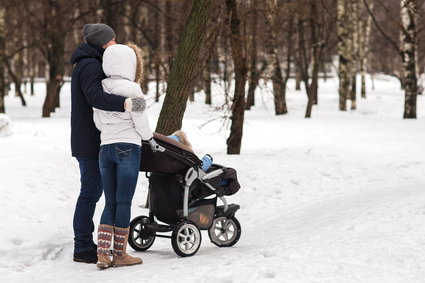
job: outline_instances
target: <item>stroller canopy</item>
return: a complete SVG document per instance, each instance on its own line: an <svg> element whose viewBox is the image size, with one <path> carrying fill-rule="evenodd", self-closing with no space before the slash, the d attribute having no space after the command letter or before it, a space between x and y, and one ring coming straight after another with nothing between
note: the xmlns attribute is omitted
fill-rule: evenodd
<svg viewBox="0 0 425 283"><path fill-rule="evenodd" d="M146 172L165 173L185 173L189 167L200 166L202 163L192 150L186 147L182 144L162 134L154 133L154 139L159 145L165 148L164 152L157 151L154 153L147 141L142 141L142 154L140 167L140 171Z"/></svg>

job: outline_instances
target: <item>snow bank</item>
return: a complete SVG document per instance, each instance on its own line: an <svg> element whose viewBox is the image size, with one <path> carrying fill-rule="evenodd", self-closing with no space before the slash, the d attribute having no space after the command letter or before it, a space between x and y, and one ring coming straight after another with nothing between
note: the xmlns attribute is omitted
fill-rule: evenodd
<svg viewBox="0 0 425 283"><path fill-rule="evenodd" d="M0 136L9 136L12 134L11 125L11 121L10 117L5 114L0 113Z"/></svg>

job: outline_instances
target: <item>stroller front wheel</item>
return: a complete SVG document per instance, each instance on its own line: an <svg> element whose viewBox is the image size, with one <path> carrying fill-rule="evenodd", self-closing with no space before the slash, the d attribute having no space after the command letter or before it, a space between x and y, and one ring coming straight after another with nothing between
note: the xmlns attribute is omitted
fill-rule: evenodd
<svg viewBox="0 0 425 283"><path fill-rule="evenodd" d="M189 220L185 220L176 226L173 231L171 240L173 249L179 256L184 257L192 256L197 252L200 247L201 243L201 233L199 229L196 224Z"/></svg>
<svg viewBox="0 0 425 283"><path fill-rule="evenodd" d="M210 239L212 243L219 247L229 247L234 245L239 239L241 235L241 227L239 222L234 216L229 218L225 217L221 217L215 218L210 229L208 230L208 234Z"/></svg>
<svg viewBox="0 0 425 283"><path fill-rule="evenodd" d="M129 245L136 251L145 251L149 249L153 245L155 238L155 232L151 231L147 228L146 224L149 223L149 218L145 216L138 216L132 220L130 224L130 228L128 240Z"/></svg>

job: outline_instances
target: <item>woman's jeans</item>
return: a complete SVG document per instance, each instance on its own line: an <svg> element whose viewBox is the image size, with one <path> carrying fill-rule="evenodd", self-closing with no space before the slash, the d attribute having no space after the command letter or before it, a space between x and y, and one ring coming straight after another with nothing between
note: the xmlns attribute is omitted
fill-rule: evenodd
<svg viewBox="0 0 425 283"><path fill-rule="evenodd" d="M102 179L103 189L105 196L105 207L101 217L100 223L123 228L128 227L130 222L131 203L135 190L138 178L141 154L141 148L139 145L127 143L115 143L101 146L99 156L99 165Z"/></svg>
<svg viewBox="0 0 425 283"><path fill-rule="evenodd" d="M81 185L80 192L76 205L73 221L74 237L74 253L79 253L88 250L93 249L94 245L92 233L93 233L94 229L93 217L97 203L102 194L102 183L99 168L99 162L97 158L76 157L79 164Z"/></svg>

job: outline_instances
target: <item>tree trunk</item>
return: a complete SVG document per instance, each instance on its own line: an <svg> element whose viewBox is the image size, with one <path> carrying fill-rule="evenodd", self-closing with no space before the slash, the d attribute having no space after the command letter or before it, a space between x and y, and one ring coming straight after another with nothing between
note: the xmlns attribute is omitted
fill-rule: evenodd
<svg viewBox="0 0 425 283"><path fill-rule="evenodd" d="M299 69L301 68L297 67L296 66L295 77L295 90L300 91L301 89L301 73Z"/></svg>
<svg viewBox="0 0 425 283"><path fill-rule="evenodd" d="M240 20L238 16L236 0L226 0L227 11L230 19L231 39L231 46L235 72L235 90L233 99L230 135L227 141L227 154L240 154L243 131L244 114L245 106L245 89L247 70L245 58L243 52L243 45L240 28Z"/></svg>
<svg viewBox="0 0 425 283"><path fill-rule="evenodd" d="M6 96L7 90L6 86L5 69L5 46L5 19L6 13L5 9L3 5L1 5L0 8L0 113L5 113L5 108L4 97Z"/></svg>
<svg viewBox="0 0 425 283"><path fill-rule="evenodd" d="M172 2L174 1L166 0L165 3L165 16L164 23L165 25L164 30L165 34L164 49L167 58L168 66L171 70L173 59L174 36L173 29L173 18L170 16L173 15L172 6Z"/></svg>
<svg viewBox="0 0 425 283"><path fill-rule="evenodd" d="M161 83L160 76L160 64L159 60L160 60L158 56L155 56L154 60L155 78L155 102L159 102L160 92L160 81Z"/></svg>
<svg viewBox="0 0 425 283"><path fill-rule="evenodd" d="M343 111L347 111L347 105L346 101L348 97L349 93L350 82L349 75L349 67L348 65L350 60L349 47L349 34L346 7L346 0L338 0L337 7L337 25L338 43L339 65L338 69L339 79L339 110Z"/></svg>
<svg viewBox="0 0 425 283"><path fill-rule="evenodd" d="M33 74L30 79L30 92L31 96L34 96L35 92L34 91L34 84L35 78Z"/></svg>
<svg viewBox="0 0 425 283"><path fill-rule="evenodd" d="M22 92L22 87L23 67L23 52L21 51L17 53L16 53L13 59L13 67L15 68L9 68L9 73L12 78L13 81L15 86L15 96L20 98L23 107L27 105L24 96Z"/></svg>
<svg viewBox="0 0 425 283"><path fill-rule="evenodd" d="M58 33L52 38L52 45L48 47L47 53L48 53L49 76L46 85L46 97L43 106L42 113L42 117L50 117L50 113L54 112L55 108L60 105L59 101L60 101L59 95L61 88L63 84L64 64L65 64L64 60L65 50L64 46L65 44L65 39L63 35L57 29Z"/></svg>
<svg viewBox="0 0 425 283"><path fill-rule="evenodd" d="M8 60L5 60L4 62L7 68L9 75L13 82L15 86L15 93L21 100L22 106L26 106L27 105L24 97L21 91L21 83L18 77L17 76L16 72L13 71L11 66Z"/></svg>
<svg viewBox="0 0 425 283"><path fill-rule="evenodd" d="M268 31L268 35L269 41L267 45L267 55L269 58L269 64L272 68L271 73L271 79L273 83L273 88L275 111L275 115L282 115L287 113L286 98L286 86L285 81L283 78L278 55L278 49L276 28L275 18L276 20L276 8L274 0L267 0L267 5L266 26Z"/></svg>
<svg viewBox="0 0 425 283"><path fill-rule="evenodd" d="M368 61L368 57L370 41L371 25L372 21L372 17L368 13L366 24L361 21L359 22L360 28L360 46L359 55L361 78L361 97L366 99L366 78ZM374 9L374 4L372 1L369 5L372 12Z"/></svg>
<svg viewBox="0 0 425 283"><path fill-rule="evenodd" d="M42 110L42 117L50 117L50 115L60 104L60 98L59 94L63 83L63 78L65 70L65 42L66 34L64 26L63 15L61 14L63 7L63 3L55 1L53 3L43 2L43 11L45 15L48 29L47 29L49 44L41 45L40 48L46 58L48 69L48 78L46 82L46 96Z"/></svg>
<svg viewBox="0 0 425 283"><path fill-rule="evenodd" d="M151 61L150 59L151 59L149 55L149 51L146 45L145 44L142 48L143 54L143 61L146 67L145 68L143 74L143 78L141 82L141 88L144 94L147 95L149 92L149 70L152 70L149 68L148 67Z"/></svg>
<svg viewBox="0 0 425 283"><path fill-rule="evenodd" d="M229 51L228 53L229 48L228 44L228 40L227 36L222 36L222 42L221 40L222 46L222 50L224 62L223 63L223 76L222 80L224 85L225 99L225 105L228 105L229 101L229 92L231 84L232 79L231 78L231 70L230 58L228 57Z"/></svg>
<svg viewBox="0 0 425 283"><path fill-rule="evenodd" d="M189 91L189 95L188 99L190 102L194 102L195 100L195 88L192 88L190 92Z"/></svg>
<svg viewBox="0 0 425 283"><path fill-rule="evenodd" d="M358 54L359 46L359 32L358 9L358 5L357 0L351 0L349 12L350 26L351 44L350 48L351 56L350 72L351 82L350 94L351 104L351 110L355 110L357 107L356 103L357 83L357 75L359 63L359 58Z"/></svg>
<svg viewBox="0 0 425 283"><path fill-rule="evenodd" d="M312 109L313 105L318 103L318 85L319 69L320 57L322 46L322 44L318 42L319 40L319 24L315 20L318 10L315 2L313 1L311 4L310 27L311 34L312 50L312 63L313 65L311 77L311 81L310 85L306 85L306 88L309 88L308 95L308 100L305 118L311 118Z"/></svg>
<svg viewBox="0 0 425 283"><path fill-rule="evenodd" d="M197 68L198 56L204 42L212 0L198 0L193 2L192 8L189 16L186 21L184 30L170 74L163 106L161 110L157 125L156 132L168 135L181 128L183 116L186 108L188 97L193 88Z"/></svg>
<svg viewBox="0 0 425 283"><path fill-rule="evenodd" d="M257 70L257 41L256 37L257 33L257 19L258 15L257 10L258 4L258 0L251 0L252 15L250 18L249 47L249 62L250 60L249 69L249 85L245 108L246 110L250 110L251 107L255 105L255 91L258 85L259 77L259 73Z"/></svg>
<svg viewBox="0 0 425 283"><path fill-rule="evenodd" d="M205 104L210 105L212 104L211 89L211 57L207 60L206 65L206 66L203 71L203 77L205 96Z"/></svg>
<svg viewBox="0 0 425 283"><path fill-rule="evenodd" d="M416 0L401 0L401 16L403 28L402 33L402 38L401 55L403 63L404 73L405 99L404 118L416 118L417 83L416 68L416 34L415 16L416 8Z"/></svg>

